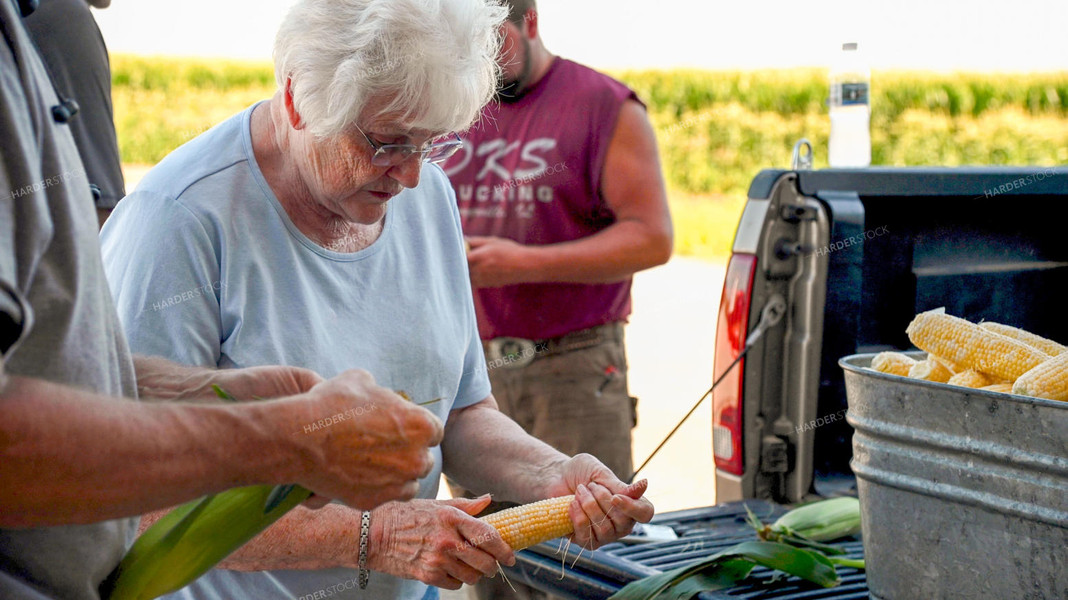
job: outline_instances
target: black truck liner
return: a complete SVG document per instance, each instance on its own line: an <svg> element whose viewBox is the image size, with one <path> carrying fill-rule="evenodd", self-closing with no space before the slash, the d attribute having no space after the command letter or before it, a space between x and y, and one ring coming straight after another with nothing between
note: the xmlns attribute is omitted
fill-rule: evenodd
<svg viewBox="0 0 1068 600"><path fill-rule="evenodd" d="M566 555L567 568L562 571L563 556L560 541L544 543L518 553L516 566L504 569L510 581L523 583L565 598L586 600L606 598L631 581L697 561L738 543L756 539L755 533L746 523L746 505L765 522L773 521L786 511L785 507L759 500L750 500L656 515L652 523L672 527L679 536L677 540L634 544L614 543L592 552L569 548ZM746 582L726 592L705 592L698 597L702 600L748 599L755 600L814 600L818 599L857 600L869 598L863 571L839 568L843 583L836 588L826 589L758 567ZM855 539L838 544L849 558L863 558L861 541Z"/></svg>

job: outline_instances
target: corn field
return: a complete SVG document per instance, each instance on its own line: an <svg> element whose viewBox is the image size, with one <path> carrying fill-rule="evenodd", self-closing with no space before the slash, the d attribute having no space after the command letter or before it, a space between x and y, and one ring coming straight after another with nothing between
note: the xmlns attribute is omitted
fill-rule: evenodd
<svg viewBox="0 0 1068 600"><path fill-rule="evenodd" d="M792 145L803 136L813 142L816 167L826 166L826 148L829 130L826 105L828 93L825 73L817 70L706 71L674 70L670 71L628 71L611 73L631 86L646 103L659 140L664 173L672 195L673 210L688 210L687 223L677 218L677 250L684 254L725 255L750 180L763 168L788 166ZM1068 162L1068 73L1040 74L939 74L912 72L875 72L872 77L872 164L892 166L955 165L1053 165ZM269 63L113 56L113 93L117 130L124 163L150 164L230 115L275 92L274 75Z"/></svg>

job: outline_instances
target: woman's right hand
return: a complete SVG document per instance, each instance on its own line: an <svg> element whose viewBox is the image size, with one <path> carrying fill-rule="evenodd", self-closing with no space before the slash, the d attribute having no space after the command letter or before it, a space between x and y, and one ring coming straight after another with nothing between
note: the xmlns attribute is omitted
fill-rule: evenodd
<svg viewBox="0 0 1068 600"><path fill-rule="evenodd" d="M415 579L437 587L455 590L465 584L474 585L480 578L493 576L498 570L498 563L509 566L515 564L515 555L492 526L473 517L491 503L487 495L476 499L420 500L387 503L372 512L368 560L369 569L408 579Z"/></svg>

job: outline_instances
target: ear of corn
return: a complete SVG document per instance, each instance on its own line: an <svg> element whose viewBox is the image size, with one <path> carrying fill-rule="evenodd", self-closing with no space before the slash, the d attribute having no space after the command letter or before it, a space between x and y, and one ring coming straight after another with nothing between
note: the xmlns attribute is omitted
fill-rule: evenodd
<svg viewBox="0 0 1068 600"><path fill-rule="evenodd" d="M858 498L841 497L811 503L794 509L786 513L770 526L771 530L800 536L816 542L826 542L860 533L860 508Z"/></svg>
<svg viewBox="0 0 1068 600"><path fill-rule="evenodd" d="M297 487L271 513L263 514L263 507L274 486L252 486L233 489L186 504L172 511L151 526L139 537L101 589L102 597L111 600L149 600L180 589L193 581L311 495L307 489Z"/></svg>
<svg viewBox="0 0 1068 600"><path fill-rule="evenodd" d="M1068 401L1068 353L1063 353L1046 361L1020 376L1013 385L1012 393L1041 398L1063 401Z"/></svg>
<svg viewBox="0 0 1068 600"><path fill-rule="evenodd" d="M927 358L940 364L952 374L955 374L967 369L967 368L942 357L937 356L933 354L929 354Z"/></svg>
<svg viewBox="0 0 1068 600"><path fill-rule="evenodd" d="M916 316L905 331L914 345L928 352L952 361L956 364L1007 380L1013 381L1048 358L1047 354L1019 341L988 330L960 318L935 311L929 311Z"/></svg>
<svg viewBox="0 0 1068 600"><path fill-rule="evenodd" d="M910 368L918 361L902 353L898 352L887 351L878 353L872 360L871 364L871 368L880 372L902 376L907 376Z"/></svg>
<svg viewBox="0 0 1068 600"><path fill-rule="evenodd" d="M1017 340L1027 344L1051 356L1056 356L1065 352L1068 348L1056 342L1022 329L994 322L984 322L979 324L982 328Z"/></svg>
<svg viewBox="0 0 1068 600"><path fill-rule="evenodd" d="M982 390L1003 393L1013 393L1013 383L1002 382L1004 383L996 383L978 388Z"/></svg>
<svg viewBox="0 0 1068 600"><path fill-rule="evenodd" d="M568 508L574 498L574 495L548 499L504 510L482 517L480 519L496 528L502 538L513 550L517 551L539 543L573 533L574 529L568 513Z"/></svg>
<svg viewBox="0 0 1068 600"><path fill-rule="evenodd" d="M981 388L996 383L992 378L980 372L973 369L967 369L953 375L947 382L948 384L971 388Z"/></svg>
<svg viewBox="0 0 1068 600"><path fill-rule="evenodd" d="M929 358L918 362L911 367L908 373L908 377L915 379L921 379L934 382L945 383L952 377L953 373L940 362L934 359Z"/></svg>

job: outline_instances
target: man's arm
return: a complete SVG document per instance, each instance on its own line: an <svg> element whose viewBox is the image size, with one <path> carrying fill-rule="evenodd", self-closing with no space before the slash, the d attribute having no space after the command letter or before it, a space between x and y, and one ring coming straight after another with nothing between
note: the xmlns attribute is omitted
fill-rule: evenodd
<svg viewBox="0 0 1068 600"><path fill-rule="evenodd" d="M441 441L441 424L432 414L375 385L368 373L349 370L302 395L270 402L233 404L142 403L123 401L32 378L0 377L0 527L15 528L87 523L140 514L175 505L196 497L243 485L298 482L326 498L340 498L351 505L368 509L388 500L412 498L418 489L417 479L430 471L433 461L428 448ZM328 435L301 434L301 425L330 419ZM375 406L360 418L345 418L354 408Z"/></svg>
<svg viewBox="0 0 1068 600"><path fill-rule="evenodd" d="M241 407L199 405L147 404L117 400L36 379L10 376L0 393L0 451L3 463L0 479L0 527L24 527L87 523L136 514L178 504L197 496L255 482L281 483L292 458L255 405Z"/></svg>
<svg viewBox="0 0 1068 600"><path fill-rule="evenodd" d="M494 287L518 283L556 282L605 283L622 280L639 271L665 263L671 256L673 233L654 132L645 110L637 101L629 100L622 107L607 153L602 177L601 195L616 217L616 223L593 235L579 240L541 246L524 246L508 239L487 237L467 237L471 245L469 260L473 284L479 287Z"/></svg>

